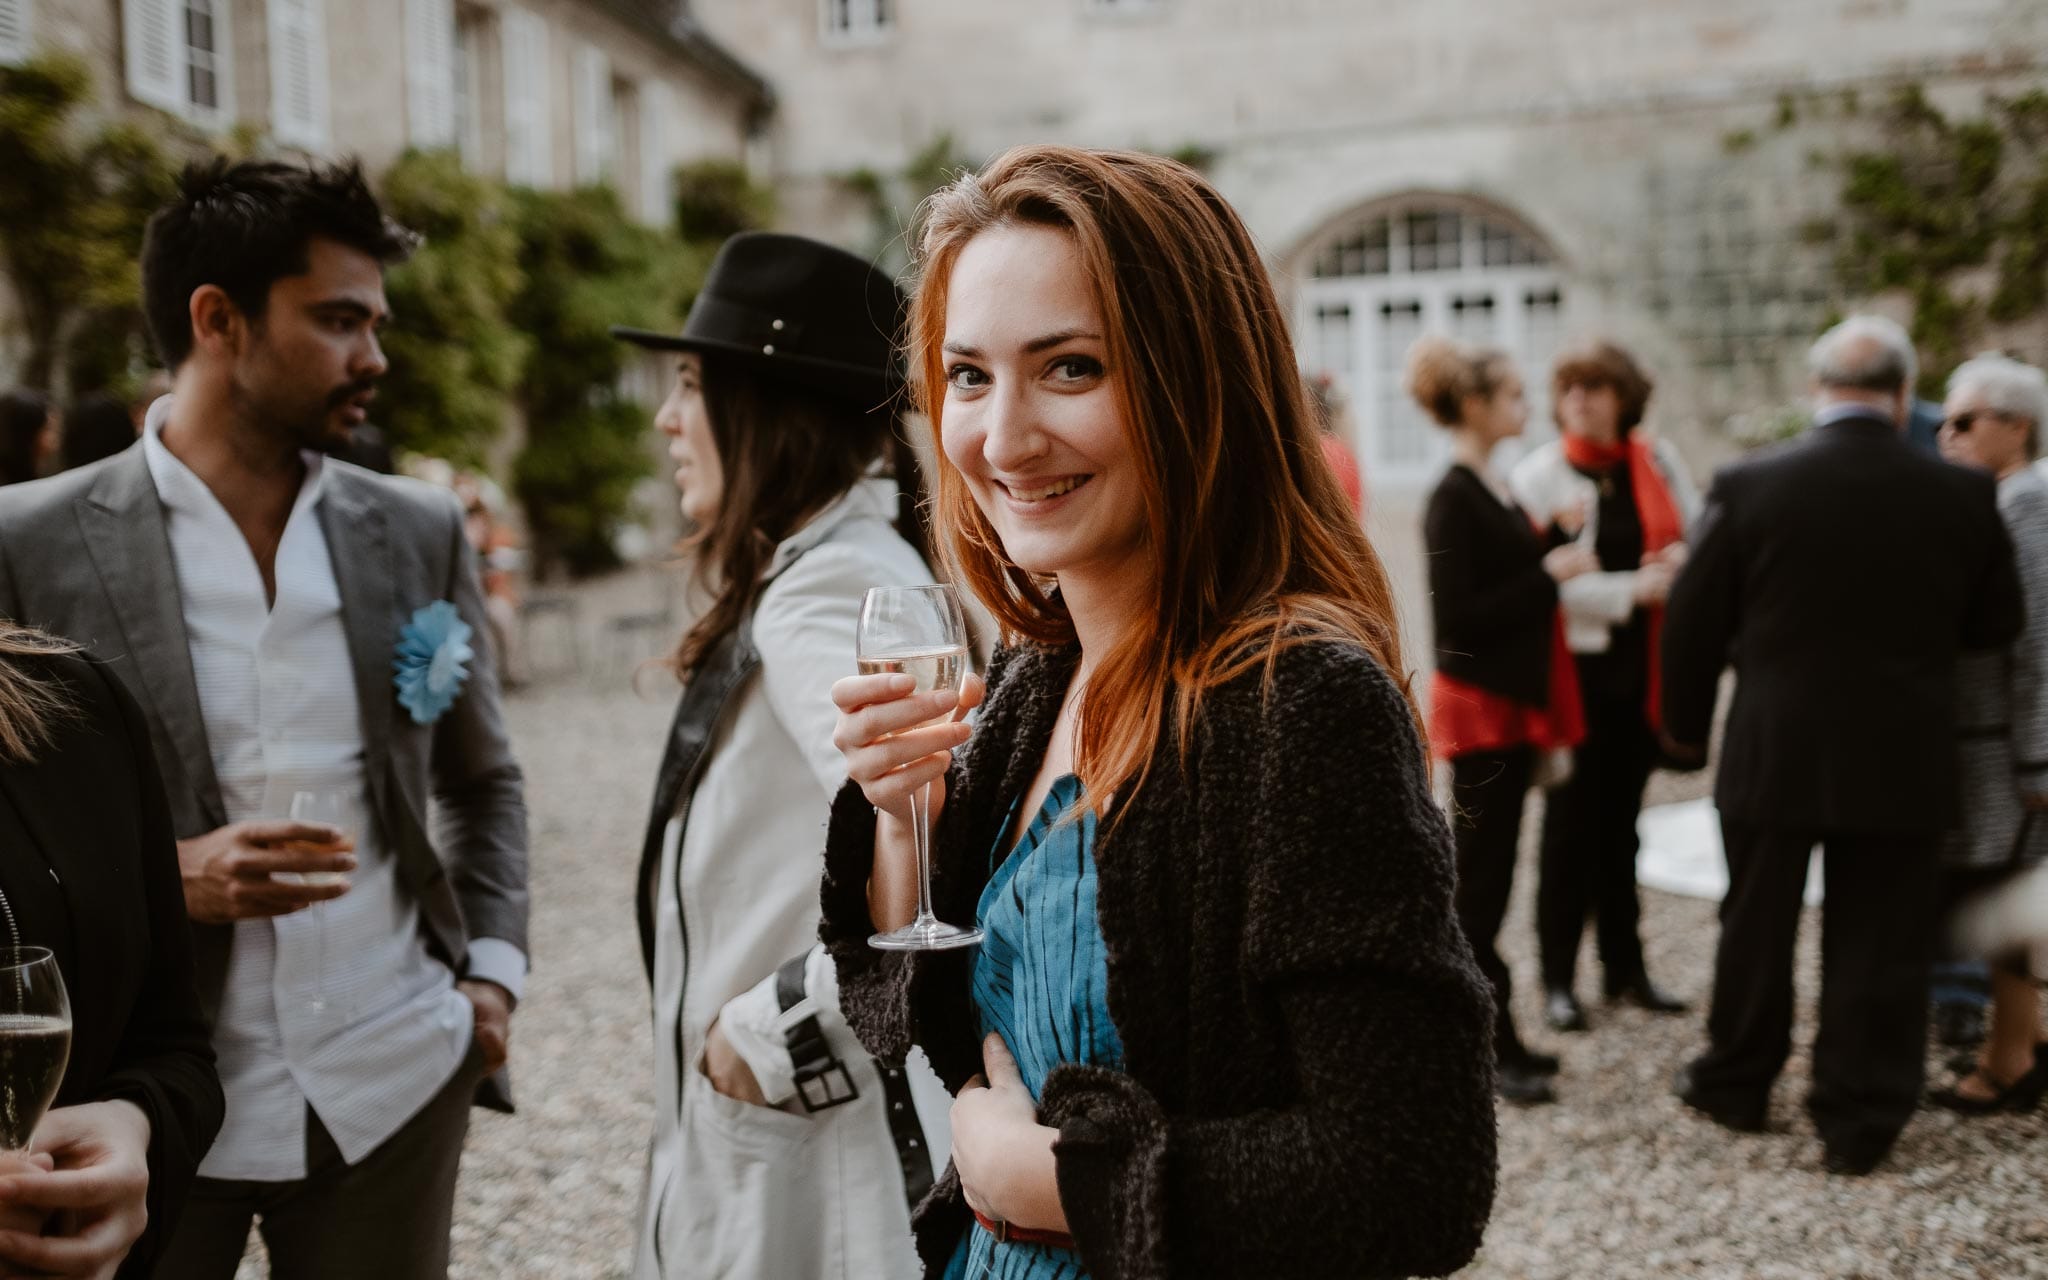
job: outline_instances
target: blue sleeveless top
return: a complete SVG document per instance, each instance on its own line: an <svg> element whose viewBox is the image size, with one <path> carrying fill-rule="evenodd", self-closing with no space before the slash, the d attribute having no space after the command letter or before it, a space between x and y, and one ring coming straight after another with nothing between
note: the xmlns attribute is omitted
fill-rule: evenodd
<svg viewBox="0 0 2048 1280"><path fill-rule="evenodd" d="M1061 824L1080 798L1081 781L1071 773L1057 780L1016 848L993 873L979 900L976 920L985 933L973 970L972 993L983 1037L992 1032L1002 1035L1034 1100L1040 1099L1044 1080L1054 1066L1070 1062L1116 1068L1122 1066L1122 1045L1107 1006L1106 952L1096 911L1095 818L1091 813ZM945 1280L1087 1280L1079 1253L1025 1242L1000 1244L975 1223L963 1237L945 1272ZM991 862L1003 855L1016 817L1015 808L990 854Z"/></svg>

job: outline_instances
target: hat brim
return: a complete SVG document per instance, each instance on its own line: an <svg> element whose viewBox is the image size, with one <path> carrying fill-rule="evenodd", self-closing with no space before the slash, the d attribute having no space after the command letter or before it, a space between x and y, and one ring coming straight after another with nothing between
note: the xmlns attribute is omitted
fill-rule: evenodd
<svg viewBox="0 0 2048 1280"><path fill-rule="evenodd" d="M832 361L822 361L791 354L766 354L756 347L712 339L704 339L625 326L611 326L612 337L650 350L709 353L744 364L776 381L787 382L858 404L863 410L879 407L902 388L902 379L894 373Z"/></svg>

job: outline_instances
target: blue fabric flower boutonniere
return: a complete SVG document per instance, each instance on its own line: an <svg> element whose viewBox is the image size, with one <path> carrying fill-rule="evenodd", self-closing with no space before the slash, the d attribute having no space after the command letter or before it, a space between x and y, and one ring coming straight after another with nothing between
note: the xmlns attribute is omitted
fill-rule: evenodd
<svg viewBox="0 0 2048 1280"><path fill-rule="evenodd" d="M476 655L469 642L474 632L451 603L443 599L418 609L401 629L394 665L398 698L416 724L433 724L452 706L470 675L467 663Z"/></svg>

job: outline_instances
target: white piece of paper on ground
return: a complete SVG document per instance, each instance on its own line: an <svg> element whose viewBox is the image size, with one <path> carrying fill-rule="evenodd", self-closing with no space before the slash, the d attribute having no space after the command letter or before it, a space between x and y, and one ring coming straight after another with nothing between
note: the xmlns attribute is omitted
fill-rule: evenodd
<svg viewBox="0 0 2048 1280"><path fill-rule="evenodd" d="M1640 844L1637 866L1638 883L1664 892L1716 901L1726 896L1728 874L1717 811L1710 798L1646 808L1639 814L1638 829ZM1819 905L1823 896L1821 859L1815 855L1810 862L1803 900L1810 906Z"/></svg>

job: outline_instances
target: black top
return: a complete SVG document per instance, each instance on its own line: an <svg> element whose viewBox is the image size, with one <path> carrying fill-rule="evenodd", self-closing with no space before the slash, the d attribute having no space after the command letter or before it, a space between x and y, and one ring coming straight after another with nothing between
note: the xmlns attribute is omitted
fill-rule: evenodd
<svg viewBox="0 0 2048 1280"><path fill-rule="evenodd" d="M1576 655L1582 698L1591 721L1609 721L1616 717L1600 714L1604 710L1640 719L1645 718L1649 675L1649 630L1646 611L1639 607L1627 619L1611 628L1609 646L1606 651ZM1631 572L1641 567L1644 547L1643 531L1630 467L1624 462L1605 468L1573 467L1595 483L1598 496L1594 550L1602 572ZM1553 541L1563 541L1562 532L1553 530Z"/></svg>
<svg viewBox="0 0 2048 1280"><path fill-rule="evenodd" d="M77 712L56 725L57 741L29 765L0 765L0 882L11 901L26 944L50 947L62 971L74 1020L70 1060L55 1106L121 1098L139 1106L150 1118L148 1226L118 1274L143 1276L184 1202L199 1163L222 1123L224 1102L195 988L190 938L168 810L142 713L124 689L97 664L69 656L0 659L62 686Z"/></svg>
<svg viewBox="0 0 2048 1280"><path fill-rule="evenodd" d="M1110 1278L1443 1275L1474 1256L1493 1200L1496 1165L1490 996L1452 911L1453 849L1405 698L1385 672L1355 645L1305 643L1208 694L1185 759L1167 726L1146 782L1097 840L1097 913L1107 952L1108 1006L1125 1048L1125 1070L1062 1064L1046 1077L1039 1119L1061 1132L1054 1149L1060 1198L1089 1274ZM821 933L839 972L842 1011L868 1047L885 1058L920 1044L950 1089L983 1069L966 951L912 955L871 950L866 886L873 865L874 809L852 783L836 798L828 834ZM934 839L934 909L943 920L968 921L990 874L989 852L1011 807L1040 768L1079 650L1023 646L998 652L974 736L956 763ZM941 1273L968 1220L957 1174L950 1169L915 1216L919 1248L930 1275Z"/></svg>
<svg viewBox="0 0 2048 1280"><path fill-rule="evenodd" d="M1958 776L1953 739L1957 652L2006 645L2019 633L2023 619L2021 588L1990 475L1946 464L1911 447L1887 420L1859 417L1816 427L1793 441L1759 451L1718 473L1668 608L1663 631L1663 708L1668 734L1679 743L1700 747L1708 739L1721 669L1732 662L1739 679L1719 768L1715 798L1723 817L1780 830L1934 834L1957 818Z"/></svg>
<svg viewBox="0 0 2048 1280"><path fill-rule="evenodd" d="M1520 507L1499 498L1476 472L1460 462L1450 467L1430 497L1424 520L1438 669L1456 679L1536 708L1548 704L1551 651L1555 638L1558 585L1543 568L1544 543Z"/></svg>

